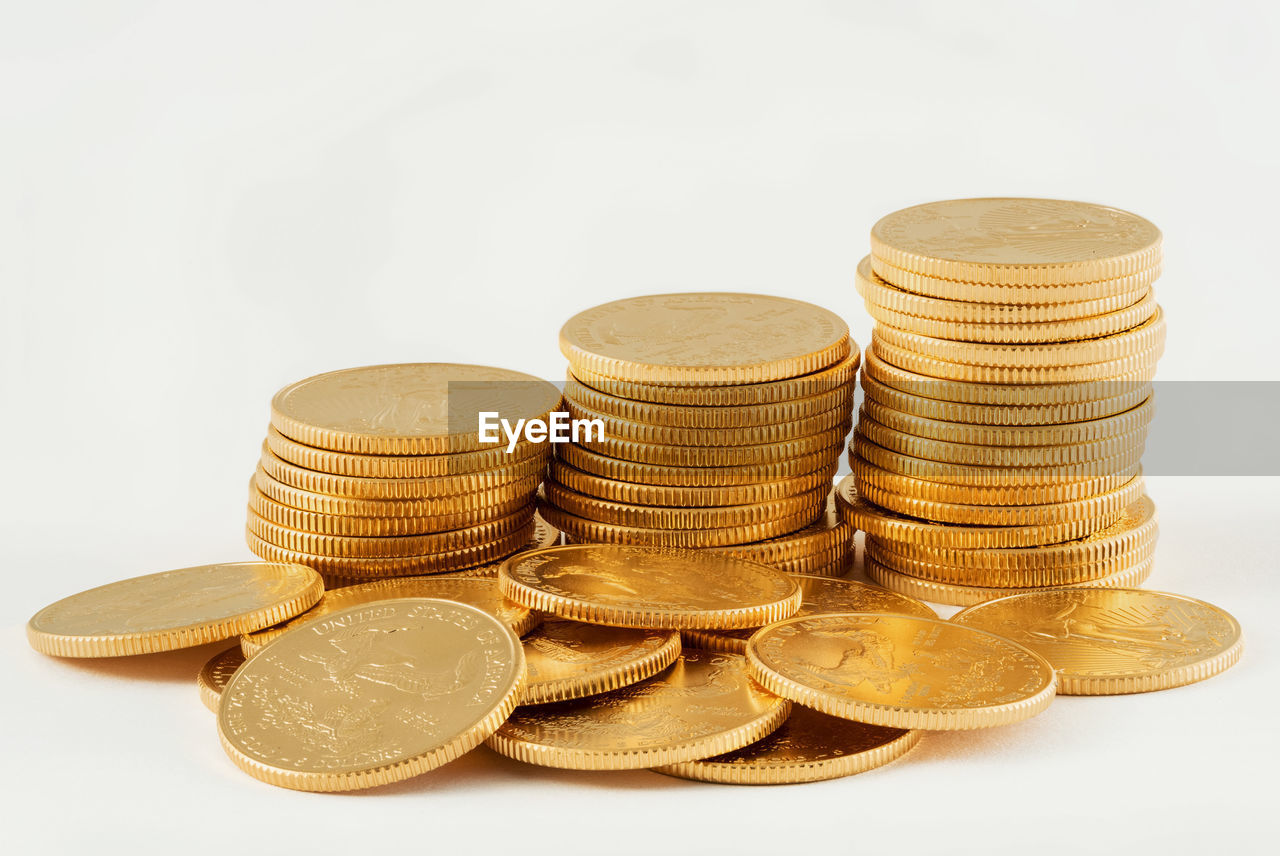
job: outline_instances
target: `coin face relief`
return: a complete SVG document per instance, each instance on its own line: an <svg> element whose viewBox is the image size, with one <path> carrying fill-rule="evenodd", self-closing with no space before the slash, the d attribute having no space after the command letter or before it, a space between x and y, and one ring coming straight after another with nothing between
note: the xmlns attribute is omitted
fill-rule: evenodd
<svg viewBox="0 0 1280 856"><path fill-rule="evenodd" d="M525 663L519 640L507 625L480 609L451 601L411 598L351 606L284 635L242 667L223 691L218 713L218 730L227 753L242 770L270 784L304 790L346 790L371 787L414 776L452 760L488 737L513 709L524 681Z"/></svg>

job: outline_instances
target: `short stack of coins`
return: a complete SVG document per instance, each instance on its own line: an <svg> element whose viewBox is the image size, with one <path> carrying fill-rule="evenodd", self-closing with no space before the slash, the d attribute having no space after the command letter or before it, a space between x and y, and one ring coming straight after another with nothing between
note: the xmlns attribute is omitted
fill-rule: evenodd
<svg viewBox="0 0 1280 856"><path fill-rule="evenodd" d="M557 446L545 486L541 514L573 541L707 549L763 562L794 573L843 574L853 543L853 529L835 515L831 485L851 423L854 382L860 354L842 319L819 306L779 297L730 293L686 293L639 297L601 305L572 317L560 332L560 346L569 363L564 402L573 420L600 429L576 431L573 442Z"/></svg>
<svg viewBox="0 0 1280 856"><path fill-rule="evenodd" d="M511 419L544 418L559 406L560 394L553 384L515 371L462 364L424 363L363 367L320 375L283 388L273 399L270 428L250 490L246 538L251 549L264 559L302 564L320 571L329 587L371 580L483 568L523 549L557 540L559 534L535 516L535 495L548 459L548 445L529 442L482 444L477 414L489 410Z"/></svg>
<svg viewBox="0 0 1280 856"><path fill-rule="evenodd" d="M838 491L842 513L866 534L866 569L870 577L888 588L938 603L968 605L1026 589L1057 586L1132 586L1148 576L1156 537L1155 508L1144 493L1140 462L1153 409L1151 382L1164 345L1165 321L1151 288L1161 268L1161 236L1155 225L1129 212L1091 204L1053 200L994 198L944 201L904 209L882 218L871 230L871 255L858 265L857 288L876 323L861 378L864 400L848 455L854 474Z"/></svg>

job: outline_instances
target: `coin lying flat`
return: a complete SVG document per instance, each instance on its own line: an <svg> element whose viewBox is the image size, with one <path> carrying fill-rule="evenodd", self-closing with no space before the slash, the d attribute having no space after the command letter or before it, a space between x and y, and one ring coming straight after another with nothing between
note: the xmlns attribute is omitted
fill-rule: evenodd
<svg viewBox="0 0 1280 856"><path fill-rule="evenodd" d="M267 447L278 457L297 466L331 474L371 478L427 478L478 472L497 468L535 457L546 457L548 446L522 441L508 451L506 444L495 444L481 450L433 455L370 455L331 451L315 448L292 440L270 426L266 440Z"/></svg>
<svg viewBox="0 0 1280 856"><path fill-rule="evenodd" d="M565 408L573 419L599 421L603 428L603 435L638 443L698 446L749 445L783 442L827 431L848 421L852 410L847 401L840 406L801 419L789 421L777 421L762 425L735 428L666 426L626 419L585 407L574 402L567 402Z"/></svg>
<svg viewBox="0 0 1280 856"><path fill-rule="evenodd" d="M1154 373L1157 362L1163 352L1163 339L1141 352L1102 362L1057 366L1012 367L982 366L947 361L924 355L912 350L896 347L878 336L879 327L873 330L871 350L879 359L911 372L945 381L997 385L1046 385L1106 381L1111 381L1138 372Z"/></svg>
<svg viewBox="0 0 1280 856"><path fill-rule="evenodd" d="M275 624L303 612L319 600L324 591L320 576L308 567L280 562L243 562L185 568L118 581L67 597L40 610L28 621L27 634L31 646L43 654L66 657L106 657L150 653L190 647L229 638Z"/></svg>
<svg viewBox="0 0 1280 856"><path fill-rule="evenodd" d="M855 581L800 575L792 575L801 589L803 600L794 617L834 613L892 613L933 618L937 616L933 609L919 600L874 586ZM745 628L726 630L689 629L680 631L690 645L705 649L745 654L748 640L758 628Z"/></svg>
<svg viewBox="0 0 1280 856"><path fill-rule="evenodd" d="M1044 285L1088 283L1121 277L1156 266L1161 261L1161 232L1145 218L1119 209L1076 201L1028 198L976 198L932 202L896 211L878 220L871 230L871 255L899 268L941 278L978 283Z"/></svg>
<svg viewBox="0 0 1280 856"><path fill-rule="evenodd" d="M770 463L739 466L709 467L663 466L617 459L573 445L560 445L556 451L557 457L573 467L600 478L645 485L683 487L753 486L806 475L829 468L840 456L841 440L834 440L832 444L813 453Z"/></svg>
<svg viewBox="0 0 1280 856"><path fill-rule="evenodd" d="M758 383L804 375L827 367L846 357L851 347L846 323L832 312L804 302L775 296L720 292L652 295L621 300L594 307L571 317L560 331L560 349L573 367L581 367L616 379L643 383L697 385Z"/></svg>
<svg viewBox="0 0 1280 856"><path fill-rule="evenodd" d="M1012 595L972 606L952 618L956 623L997 633L1039 653L1057 669L1060 693L1076 695L1106 695L1144 692L1176 687L1202 680L1226 670L1239 660L1243 645L1239 623L1224 610L1200 600L1174 594L1134 589L1056 589Z"/></svg>
<svg viewBox="0 0 1280 856"><path fill-rule="evenodd" d="M795 705L786 721L764 739L737 750L709 758L655 768L655 772L692 780L725 784L768 785L821 781L862 773L889 763L904 755L919 742L921 732L870 725L830 716Z"/></svg>
<svg viewBox="0 0 1280 856"><path fill-rule="evenodd" d="M755 504L708 507L685 507L638 505L601 499L576 492L549 479L542 485L546 501L565 512L588 520L617 525L664 529L704 529L759 524L811 510L830 493L830 485L822 485L805 493Z"/></svg>
<svg viewBox="0 0 1280 856"><path fill-rule="evenodd" d="M600 694L633 684L657 674L676 660L682 650L679 632L611 627L554 619L545 622L522 640L529 674L521 704L540 704L570 700Z"/></svg>
<svg viewBox="0 0 1280 856"><path fill-rule="evenodd" d="M712 555L698 551L613 545L583 544L532 551L515 556L503 563L498 577L503 595L528 607L578 621L616 626L662 629L752 627L794 614L801 602L802 595L796 581L765 565L733 557Z"/></svg>
<svg viewBox="0 0 1280 856"><path fill-rule="evenodd" d="M212 657L201 669L197 675L197 688L202 703L210 710L216 714L221 693L234 674L245 661L246 657L239 646L234 646Z"/></svg>
<svg viewBox="0 0 1280 856"><path fill-rule="evenodd" d="M1054 698L1054 671L1047 661L1027 648L991 633L930 618L869 613L849 613L794 618L774 623L755 634L748 643L747 656L751 675L770 691L827 714L888 727L951 730L981 728L1012 723L1042 712Z"/></svg>
<svg viewBox="0 0 1280 856"><path fill-rule="evenodd" d="M718 486L692 486L636 484L598 476L573 467L559 460L551 460L547 479L579 493L605 500L640 505L698 508L747 505L772 501L805 493L831 483L836 470L835 462L821 470L795 477L749 484Z"/></svg>
<svg viewBox="0 0 1280 856"><path fill-rule="evenodd" d="M305 445L338 452L390 455L429 455L484 449L478 438L478 413L494 411L513 421L517 418L542 418L558 406L561 396L554 385L525 373L492 367L446 363L419 363L373 366L341 370L305 379L280 390L272 400L271 424L284 436Z"/></svg>
<svg viewBox="0 0 1280 856"><path fill-rule="evenodd" d="M525 503L541 481L541 470L495 488L482 488L463 493L424 499L364 499L326 494L295 487L276 480L259 466L254 474L254 485L261 495L274 502L313 515L374 519L422 519L430 521L422 531L439 531L440 521L461 516L474 522L511 513Z"/></svg>
<svg viewBox="0 0 1280 856"><path fill-rule="evenodd" d="M808 525L821 514L821 502L819 498L813 504L798 511L760 523L698 529L668 529L627 526L600 522L570 514L555 506L544 501L539 502L539 514L575 541L625 545L645 545L674 548L699 548L746 544L776 537L796 531Z"/></svg>
<svg viewBox="0 0 1280 856"><path fill-rule="evenodd" d="M852 397L851 385L846 383L816 394L777 402L730 406L697 406L664 404L632 400L591 389L569 374L565 384L566 403L615 418L653 425L690 428L734 430L810 418L833 409L849 407Z"/></svg>
<svg viewBox="0 0 1280 856"><path fill-rule="evenodd" d="M678 763L725 753L759 740L779 726L791 710L789 703L765 691L747 675L745 659L738 655L686 650L667 671L634 685L581 700L519 708L487 742L490 747L501 754L529 764L578 770L609 770L638 769Z"/></svg>
<svg viewBox="0 0 1280 856"><path fill-rule="evenodd" d="M263 540L283 548L316 555L346 558L401 558L449 552L492 542L524 528L530 523L535 509L527 505L509 516L462 528L429 534L398 536L333 536L297 530L268 521L249 508L247 518L247 528Z"/></svg>
<svg viewBox="0 0 1280 856"><path fill-rule="evenodd" d="M340 610L359 604L402 598L429 598L461 602L481 609L497 618L521 636L533 629L541 619L532 611L503 597L494 578L423 577L405 577L365 583L329 590L310 610L284 623L241 636L240 644L245 656L250 656L287 632Z"/></svg>
<svg viewBox="0 0 1280 856"><path fill-rule="evenodd" d="M1067 480L1051 484L1030 484L982 485L935 482L884 470L856 454L857 447L866 445L855 443L855 452L848 457L857 484L892 495L945 504L999 506L1033 506L1082 500L1119 489L1138 475L1138 471ZM906 506L894 510L911 513ZM980 522L975 520L950 522ZM871 498L868 490L863 493Z"/></svg>
<svg viewBox="0 0 1280 856"><path fill-rule="evenodd" d="M280 637L269 649L248 660L224 689L218 710L218 729L224 748L235 764L254 777L274 785L302 790L333 791L373 787L414 776L453 760L487 738L512 711L524 684L525 666L521 643L507 625L480 609L457 602L410 598L351 606Z"/></svg>

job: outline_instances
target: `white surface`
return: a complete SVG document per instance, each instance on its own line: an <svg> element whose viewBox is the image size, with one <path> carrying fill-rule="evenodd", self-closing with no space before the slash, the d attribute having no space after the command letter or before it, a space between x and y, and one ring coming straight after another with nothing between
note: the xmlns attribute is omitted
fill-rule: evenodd
<svg viewBox="0 0 1280 856"><path fill-rule="evenodd" d="M154 570L250 557L242 541L244 491L277 387L321 370L406 359L486 362L561 377L555 332L571 312L608 299L658 290L749 289L806 298L842 313L865 344L870 325L851 284L872 221L905 204L964 195L1046 195L1101 201L1146 214L1166 232L1166 273L1157 287L1171 326L1161 379L1274 379L1276 200L1280 160L1275 108L1277 13L1260 5L1105 4L639 3L46 3L6 4L0 16L0 265L4 410L0 428L7 591L0 605L4 642L5 839L18 849L183 852L391 846L488 852L863 852L1068 852L1083 833L1122 846L1178 852L1262 848L1274 791L1276 685L1276 479L1152 479L1163 526L1153 586L1200 596L1234 611L1249 643L1241 666L1200 686L1140 697L1061 700L1034 722L990 732L929 736L911 758L883 771L831 783L768 790L693 785L647 773L592 775L527 769L480 751L440 771L374 796L311 796L269 788L239 773L223 756L191 678L212 649L117 663L62 663L30 652L21 635L25 618L48 601L99 583Z"/></svg>

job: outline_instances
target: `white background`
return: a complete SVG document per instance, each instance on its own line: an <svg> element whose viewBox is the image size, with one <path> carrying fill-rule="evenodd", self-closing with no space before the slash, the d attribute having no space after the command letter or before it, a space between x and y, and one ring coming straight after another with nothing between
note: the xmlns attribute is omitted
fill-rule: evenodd
<svg viewBox="0 0 1280 856"><path fill-rule="evenodd" d="M1205 684L1142 697L1061 700L1034 722L987 732L928 736L910 760L864 776L811 786L763 789L698 786L647 773L581 775L522 767L481 750L438 772L376 794L331 797L279 791L240 774L224 757L191 678L211 649L126 662L72 663L40 657L25 646L22 623L44 603L101 582L167 568L250 557L242 541L244 494L276 388L319 371L378 362L470 360L562 377L555 333L572 312L612 298L669 290L746 290L797 296L841 312L865 345L870 327L851 280L875 218L911 203L968 195L1053 195L1115 204L1152 218L1166 233L1166 272L1157 289L1170 323L1161 379L1274 379L1278 176L1276 13L1260 4L565 2L44 2L4 4L0 17L0 240L4 593L1 599L5 838L27 849L178 852L392 847L465 852L887 852L1065 852L1100 837L1110 849L1263 850L1276 795L1276 479L1152 478L1163 529L1152 586L1200 596L1235 612L1250 644L1240 667Z"/></svg>

